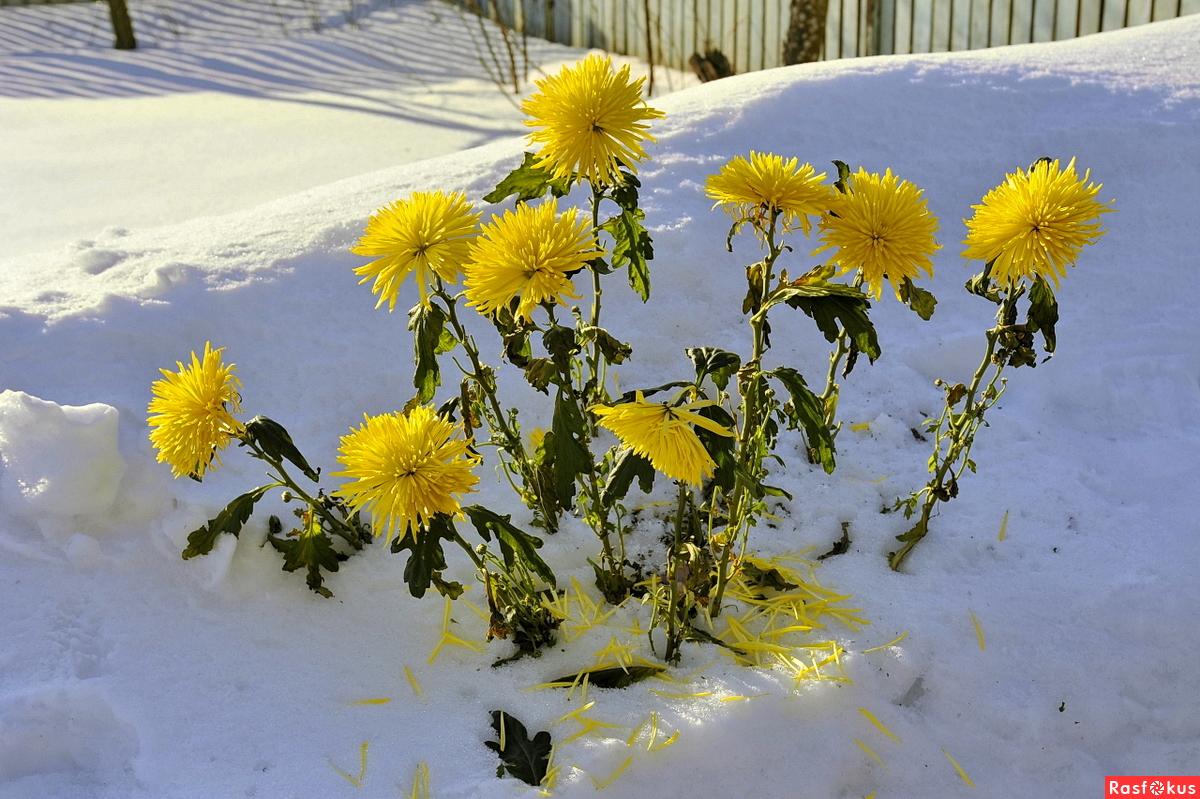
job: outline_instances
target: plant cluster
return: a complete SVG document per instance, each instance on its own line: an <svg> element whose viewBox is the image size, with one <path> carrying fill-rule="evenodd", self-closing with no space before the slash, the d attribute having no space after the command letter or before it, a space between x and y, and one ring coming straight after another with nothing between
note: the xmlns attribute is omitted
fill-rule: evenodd
<svg viewBox="0 0 1200 799"><path fill-rule="evenodd" d="M728 602L770 607L769 631L782 601L804 619L799 583L753 558L750 534L788 493L770 482L786 436L828 474L835 470L840 384L864 357L874 363L882 351L869 312L888 284L895 298L928 321L937 301L914 281L932 275L938 225L920 188L890 172L873 173L836 161L833 180L797 158L755 152L732 158L707 180L703 191L731 220L726 249L746 237L759 255L745 269L746 351L732 352L704 345L684 349L693 371L675 380L617 391L611 369L631 357L635 347L605 325L602 300L618 272L643 303L650 301L653 246L639 201L638 165L646 161L650 124L664 115L642 100L642 83L595 55L544 80L524 105L535 149L482 200L514 204L486 221L463 193L417 192L374 213L353 252L373 260L355 271L391 312L410 277L419 299L407 313L414 344L413 396L395 413L370 417L340 440L341 486L327 494L291 477L293 466L312 484L320 480L279 424L262 416L241 424L237 378L212 347L154 385L150 438L177 475L200 479L232 441L270 465L271 482L240 496L190 538L184 558L207 552L223 531L237 535L257 500L274 487L298 505L299 526L289 532L272 516L268 541L285 555L285 570L306 569L310 587L328 596L321 575L376 536L407 557L403 579L417 598L431 587L454 600L465 588L445 578L447 542L464 550L487 594L491 636L512 640L520 657L555 641L562 618L556 576L539 554L544 540L491 508L462 504L487 453L529 510L534 528L553 536L565 514L574 514L596 535L599 551L590 562L598 591L614 606L631 598L651 606L650 644L665 662L678 662L685 641L716 642L750 663L760 662L713 632ZM999 305L998 325L987 332L987 355L969 385L944 383L946 410L928 425L936 440L929 484L894 507L920 517L890 561L895 569L926 532L935 506L955 496L976 432L1003 389L1002 369L1035 364L1034 334L1053 352L1057 308L1052 288L1084 246L1099 237L1097 186L1045 159L1010 176L976 207L964 255L987 263L967 288ZM675 492L661 564L634 563L625 546L636 520L627 503L634 488L647 494L659 478L673 481ZM772 357L772 318L797 311L811 319L830 346L828 370L815 381ZM533 403L507 404L498 379L501 369L521 374L550 421L548 429L523 428ZM790 275L786 263L798 248L823 257L825 263ZM482 347L473 333L482 323L493 342ZM457 527L468 521L478 539L469 543ZM1017 304L1028 301L1026 320L1018 324ZM488 363L484 350L498 352L503 364ZM565 205L572 195L587 198L582 206Z"/></svg>

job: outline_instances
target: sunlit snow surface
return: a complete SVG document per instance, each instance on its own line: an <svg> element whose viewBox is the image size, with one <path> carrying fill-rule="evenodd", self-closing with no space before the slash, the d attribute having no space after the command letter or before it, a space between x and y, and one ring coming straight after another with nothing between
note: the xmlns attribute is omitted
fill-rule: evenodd
<svg viewBox="0 0 1200 799"><path fill-rule="evenodd" d="M841 642L847 682L794 682L779 671L738 668L711 646L689 646L671 682L589 693L588 717L619 725L562 746L556 796L587 796L629 760L601 795L617 797L950 797L971 793L945 754L960 765L983 797L1099 796L1107 774L1195 774L1200 763L1197 478L1200 474L1200 353L1196 253L1200 251L1200 15L1068 42L958 54L844 61L747 75L654 99L666 115L640 177L656 254L649 305L617 287L605 294L605 326L636 348L618 376L623 390L688 376L685 346L747 350L742 266L759 256L749 237L724 252L726 221L702 194L704 176L751 149L893 171L923 187L941 223L936 316L927 324L887 296L872 309L885 354L843 381L838 469L832 477L810 467L789 439L773 481L794 495L752 539L764 557L829 547L848 521L854 546L816 571L872 624L857 630L830 625L812 640ZM173 479L149 446L145 419L151 381L209 341L238 366L247 413L266 413L286 425L311 461L332 472L338 439L366 413L396 411L410 396L411 347L403 314L382 312L351 270L363 261L348 252L372 210L413 190L463 190L477 200L520 160L521 138L399 166L396 152L303 186L258 170L264 151L301 171L334 167L337 142L289 136L289 104L255 106L255 141L212 129L192 157L136 149L149 140L172 141L172 109L193 87L221 96L229 87L152 84L135 54L113 54L103 42L0 53L0 140L18 139L37 170L0 148L0 236L21 239L28 224L45 231L0 259L0 797L399 797L424 761L435 798L536 795L519 781L496 778L488 711L500 708L560 741L578 731L579 694L528 688L586 666L646 610L632 607L538 659L490 669L509 646L445 647L427 663L442 634L442 599L408 597L400 558L373 547L328 579L334 600L314 596L263 542L266 515L285 506L267 502L241 537L186 563L179 556L187 534L263 477L260 465L234 450L203 484ZM898 575L884 561L904 521L878 510L922 484L928 446L910 433L941 401L933 379L965 380L976 365L994 306L963 291L962 218L1004 174L1041 156L1078 159L1119 211L1062 285L1058 355L1033 370L1016 370L974 453L979 466ZM190 171L256 175L261 206L199 204L169 227L147 227L146 208L196 201ZM828 349L807 319L777 315L771 358L820 379ZM543 548L565 585L573 575L586 587L595 541L573 520ZM137 94L137 105L121 106L130 146L106 142L94 156L63 149L77 120L102 117ZM431 43L449 36L422 4L374 13L363 28ZM521 132L520 117L484 78L475 78L468 103L507 105L510 120L454 148ZM153 195L104 159L150 160L165 176ZM529 515L497 481L486 480L477 500L526 523ZM539 396L509 375L504 389L532 425L544 416ZM625 741L653 713L673 745L653 751ZM453 608L453 635L479 642L487 625L463 604ZM97 63L133 89L123 97L98 97L89 90ZM83 229L53 206L60 197L112 219ZM320 36L275 37L272 57L300 59ZM406 129L406 147L449 153L429 126ZM659 526L647 522L632 545L657 564ZM800 240L786 263L793 274L815 264ZM453 578L472 584L472 570L451 552ZM887 738L859 709L866 709L900 739ZM167 47L144 50L165 69ZM499 349L480 327L487 354ZM436 85L420 101L440 103Z"/></svg>

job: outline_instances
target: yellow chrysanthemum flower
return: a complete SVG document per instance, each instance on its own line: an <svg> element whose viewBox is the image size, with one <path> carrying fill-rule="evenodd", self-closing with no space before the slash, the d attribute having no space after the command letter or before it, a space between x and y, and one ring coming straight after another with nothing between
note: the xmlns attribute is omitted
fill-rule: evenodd
<svg viewBox="0 0 1200 799"><path fill-rule="evenodd" d="M529 319L534 309L542 302L549 301L565 304L562 297L577 299L569 274L585 268L589 261L602 255L595 232L588 221L574 207L558 216L556 201L549 201L535 207L523 204L483 225L480 238L473 244L470 258L465 265L464 289L470 304L482 314L491 314L505 307L515 298L520 298L516 313L519 318Z"/></svg>
<svg viewBox="0 0 1200 799"><path fill-rule="evenodd" d="M706 195L716 201L713 207L723 206L738 226L750 222L760 234L764 233L772 215L777 214L785 232L792 232L798 225L807 236L811 229L810 215L819 215L827 210L834 191L822 183L826 174L817 174L811 164L798 165L798 158L784 160L781 156L751 151L749 159L737 155L724 165L718 173L708 177L705 186Z"/></svg>
<svg viewBox="0 0 1200 799"><path fill-rule="evenodd" d="M462 193L446 194L439 192L414 192L408 199L391 203L370 217L363 236L351 250L356 254L378 259L354 270L356 274L364 276L360 284L375 279L371 290L379 296L377 308L388 302L390 311L394 310L402 283L409 274L414 274L422 304L427 304L431 274L448 283L455 284L467 257L479 217Z"/></svg>
<svg viewBox="0 0 1200 799"><path fill-rule="evenodd" d="M338 459L346 468L333 476L352 478L352 482L333 493L346 499L353 510L369 512L376 536L385 535L387 542L425 525L437 513L455 514L461 506L457 495L474 491L479 479L471 471L482 460L469 451L470 441L455 438L462 428L437 415L430 406L416 406L407 415L387 414L374 417L364 415L364 425L342 439Z"/></svg>
<svg viewBox="0 0 1200 799"><path fill-rule="evenodd" d="M1058 160L1036 162L1028 173L1018 168L1017 173L1007 175L1005 182L986 194L981 205L972 206L976 214L965 222L968 226L967 249L961 254L967 258L994 262L991 275L1001 285L1011 284L1023 277L1047 276L1058 288L1058 278L1066 275L1065 266L1073 266L1084 245L1094 243L1106 231L1100 229L1099 215L1116 210L1095 199L1102 185L1089 183L1090 169L1080 178L1075 171L1075 161L1073 157L1065 169L1061 169Z"/></svg>
<svg viewBox="0 0 1200 799"><path fill-rule="evenodd" d="M150 440L158 452L158 461L170 464L175 477L188 476L200 479L214 459L220 464L219 454L242 429L242 425L232 417L232 413L240 412L239 379L233 375L234 365L223 366L220 358L224 348L213 350L207 342L202 359L192 352L190 367L177 361L178 373L162 369L163 378L152 385L153 398L149 405Z"/></svg>
<svg viewBox="0 0 1200 799"><path fill-rule="evenodd" d="M522 103L522 110L531 117L524 124L538 129L527 137L533 145L541 145L536 166L551 171L557 179L579 174L594 184L611 185L619 181L618 167L622 165L636 172L635 164L648 158L642 146L642 140L655 141L648 133L648 121L665 117L662 112L648 106L640 95L645 78L631 82L627 64L614 74L609 56L592 54L574 66L565 67L554 75L536 82L539 91Z"/></svg>
<svg viewBox="0 0 1200 799"><path fill-rule="evenodd" d="M654 468L671 478L696 485L713 473L715 463L692 428L696 425L722 436L733 436L732 432L710 419L694 412L698 408L716 404L711 401L702 400L675 407L662 403L647 402L641 392L637 392L635 401L612 406L594 405L590 410L600 418L599 424L613 432L623 444L632 448L634 452L648 459Z"/></svg>
<svg viewBox="0 0 1200 799"><path fill-rule="evenodd" d="M823 245L812 254L836 248L829 262L839 266L842 274L860 268L870 296L879 299L884 278L890 281L899 299L899 287L904 278L916 278L922 270L928 278L933 276L933 264L929 257L941 248L934 236L938 229L938 220L928 210L920 189L909 181L901 180L888 169L882 176L860 169L848 179L849 193L836 195L830 207L831 213L824 215L819 224Z"/></svg>

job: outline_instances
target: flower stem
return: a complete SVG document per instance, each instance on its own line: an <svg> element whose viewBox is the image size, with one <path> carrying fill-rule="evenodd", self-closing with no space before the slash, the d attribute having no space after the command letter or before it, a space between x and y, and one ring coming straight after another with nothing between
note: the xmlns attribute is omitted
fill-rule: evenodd
<svg viewBox="0 0 1200 799"><path fill-rule="evenodd" d="M329 531L335 533L358 548L362 543L357 531L353 529L343 520L339 520L331 513L323 502L311 496L293 479L284 467L282 461L271 457L250 437L239 439L253 451L255 457L268 463L277 473L277 482L280 487L285 487L302 499L312 510L323 518L329 525Z"/></svg>
<svg viewBox="0 0 1200 799"><path fill-rule="evenodd" d="M777 240L778 210L772 209L766 229L768 255L761 264L759 292L749 322L752 333L752 351L750 360L740 370L738 376L741 405L742 427L739 438L738 466L730 506L730 516L724 543L720 549L717 571L717 583L709 609L709 618L720 615L724 591L730 575L729 570L732 552L738 541L748 536L751 515L757 498L752 490L761 483L765 445L764 436L765 411L758 403L764 378L761 366L762 358L768 348L766 330L766 305L774 278L774 265L784 248Z"/></svg>
<svg viewBox="0 0 1200 799"><path fill-rule="evenodd" d="M548 532L556 532L558 525L558 508L543 492L537 490L537 476L520 436L510 425L497 396L494 380L485 379L485 369L473 337L466 331L457 314L455 297L451 296L439 282L434 292L447 306L447 318L470 361L473 372L470 376L484 395L490 409L487 420L492 432L499 432L501 439L500 450L502 463L504 453L515 459L528 495L532 495L531 506L544 523ZM509 471L506 463L504 469Z"/></svg>
<svg viewBox="0 0 1200 799"><path fill-rule="evenodd" d="M984 414L1004 392L1002 376L1006 363L1003 356L996 358L996 349L1006 321L1015 316L1015 304L1021 293L1010 284L997 314L1001 323L986 332L987 346L983 359L965 390L963 411L956 414L950 401L952 388L947 389L947 401L938 422L932 471L933 475L924 488L912 496L914 500L923 496L919 521L901 539L905 545L888 556L890 568L897 571L908 554L927 534L929 522L938 503L947 501L957 495L957 484L967 468L975 469L969 457L978 428L984 423ZM993 368L993 372L981 391L986 374ZM940 454L945 443L945 455Z"/></svg>
<svg viewBox="0 0 1200 799"><path fill-rule="evenodd" d="M683 481L679 481L679 488L673 541L668 553L667 568L667 580L669 593L667 615L667 642L664 659L668 663L678 662L682 640L682 627L678 617L680 613L679 600L686 592L685 580L681 580L679 572L682 549L682 533L689 489Z"/></svg>
<svg viewBox="0 0 1200 799"><path fill-rule="evenodd" d="M591 396L585 397L586 403L605 402L609 400L606 384L607 361L602 356L598 334L593 339L588 359L589 382L585 382L583 388ZM603 291L600 271L594 267L588 267L592 277L593 295L589 323L593 328L598 328L600 323L601 301ZM598 234L600 225L599 220L600 205L605 196L605 190L603 186L592 185L591 210L593 230ZM588 424L592 435L595 435L595 422L589 420Z"/></svg>

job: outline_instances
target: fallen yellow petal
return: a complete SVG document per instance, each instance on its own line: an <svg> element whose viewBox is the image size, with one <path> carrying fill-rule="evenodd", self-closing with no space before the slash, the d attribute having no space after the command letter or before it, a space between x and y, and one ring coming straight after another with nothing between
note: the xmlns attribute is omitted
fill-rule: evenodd
<svg viewBox="0 0 1200 799"><path fill-rule="evenodd" d="M909 633L906 631L891 641L883 645L863 650L864 654L884 649L894 645L905 638Z"/></svg>
<svg viewBox="0 0 1200 799"><path fill-rule="evenodd" d="M945 749L941 749L945 756L954 767L959 775L968 786L975 787L974 783L970 779L963 769Z"/></svg>
<svg viewBox="0 0 1200 799"><path fill-rule="evenodd" d="M998 540L1002 542L1005 540L1006 536L1007 526L1009 518L1009 510L1006 510L1003 517L998 536Z"/></svg>
<svg viewBox="0 0 1200 799"><path fill-rule="evenodd" d="M624 762L615 772L602 782L598 781L593 777L591 777L596 786L597 791L598 790L607 786L617 778L630 764L634 756L630 755Z"/></svg>
<svg viewBox="0 0 1200 799"><path fill-rule="evenodd" d="M423 700L425 700L425 696L414 675L409 666L405 664L404 671L409 682L415 693Z"/></svg>
<svg viewBox="0 0 1200 799"><path fill-rule="evenodd" d="M676 698L680 699L685 698L699 698L713 695L711 691L692 693L671 693L660 691L653 689L649 689L650 692L659 696L670 698Z"/></svg>
<svg viewBox="0 0 1200 799"><path fill-rule="evenodd" d="M886 735L896 741L901 743L901 739L898 737L887 728L872 714L868 710L859 708L859 711L873 724Z"/></svg>
<svg viewBox="0 0 1200 799"><path fill-rule="evenodd" d="M856 743L872 757L882 765L886 767L886 763L872 750L868 746L858 739L854 738L854 742Z"/></svg>
<svg viewBox="0 0 1200 799"><path fill-rule="evenodd" d="M985 641L981 626L978 620L973 612L969 611L978 639L979 645L981 650L985 650Z"/></svg>

